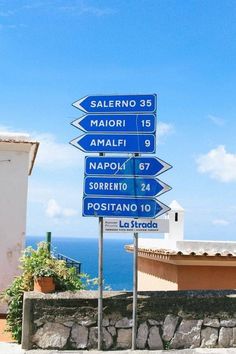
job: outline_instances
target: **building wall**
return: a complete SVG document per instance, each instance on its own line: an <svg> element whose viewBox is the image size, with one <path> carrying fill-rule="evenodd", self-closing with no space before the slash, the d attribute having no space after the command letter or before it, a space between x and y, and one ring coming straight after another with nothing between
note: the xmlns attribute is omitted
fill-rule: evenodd
<svg viewBox="0 0 236 354"><path fill-rule="evenodd" d="M0 281L0 291L6 288L11 282L14 276L19 273L18 267L20 254L24 244L25 239L26 219L27 188L28 178L29 154L30 145L13 144L9 144L0 143L0 218L0 268L1 272ZM0 307L0 312L2 312L2 307Z"/></svg>
<svg viewBox="0 0 236 354"><path fill-rule="evenodd" d="M158 291L163 290L161 291L172 290L178 290L177 287L177 283L172 282L165 280L153 275L138 271L138 290L141 291Z"/></svg>
<svg viewBox="0 0 236 354"><path fill-rule="evenodd" d="M177 290L177 270L176 266L171 264L165 263L150 259L142 257L138 257L138 288L140 291L149 290Z"/></svg>
<svg viewBox="0 0 236 354"><path fill-rule="evenodd" d="M207 290L236 289L236 266L219 266L220 262L216 265L203 266L199 265L176 265L158 261L142 257L138 257L138 288L140 291L159 290L199 290L203 289Z"/></svg>
<svg viewBox="0 0 236 354"><path fill-rule="evenodd" d="M227 267L219 266L178 266L178 290L204 289L236 289L236 267L232 267L228 266Z"/></svg>

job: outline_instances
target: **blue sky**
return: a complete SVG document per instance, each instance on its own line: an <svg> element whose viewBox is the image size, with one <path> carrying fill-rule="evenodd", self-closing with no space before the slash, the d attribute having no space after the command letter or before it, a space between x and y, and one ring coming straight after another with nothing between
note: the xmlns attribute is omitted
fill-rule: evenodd
<svg viewBox="0 0 236 354"><path fill-rule="evenodd" d="M176 199L186 210L185 237L191 239L220 239L234 240L236 236L236 142L235 138L236 126L235 84L236 80L236 1L211 0L145 0L114 1L76 0L30 0L0 0L0 131L27 132L40 141L41 145L34 171L29 180L27 235L43 235L47 230L58 236L98 236L97 219L81 217L84 154L67 143L81 133L69 123L82 115L71 103L87 94L158 93L158 133L157 156L173 165L173 169L162 175L160 179L172 186L172 190L158 199L167 204Z"/></svg>

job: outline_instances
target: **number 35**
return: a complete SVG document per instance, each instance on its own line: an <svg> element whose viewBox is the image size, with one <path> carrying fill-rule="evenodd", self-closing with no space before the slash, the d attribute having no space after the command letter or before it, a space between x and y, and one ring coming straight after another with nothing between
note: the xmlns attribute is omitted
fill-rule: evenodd
<svg viewBox="0 0 236 354"><path fill-rule="evenodd" d="M151 107L152 105L152 101L149 99L145 100L141 100L140 103L140 107Z"/></svg>

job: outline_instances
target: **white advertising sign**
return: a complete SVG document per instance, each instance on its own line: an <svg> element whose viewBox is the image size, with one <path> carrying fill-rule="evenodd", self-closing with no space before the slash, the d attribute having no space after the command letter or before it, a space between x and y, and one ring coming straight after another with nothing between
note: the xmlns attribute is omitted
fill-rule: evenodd
<svg viewBox="0 0 236 354"><path fill-rule="evenodd" d="M116 219L104 218L104 232L107 233L126 233L135 232L164 233L168 233L169 231L169 220L167 219L126 219L124 218L120 219Z"/></svg>

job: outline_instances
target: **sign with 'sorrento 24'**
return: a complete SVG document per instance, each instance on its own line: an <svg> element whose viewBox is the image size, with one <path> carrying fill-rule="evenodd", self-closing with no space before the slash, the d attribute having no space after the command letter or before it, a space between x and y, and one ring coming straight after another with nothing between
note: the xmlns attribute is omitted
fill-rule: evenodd
<svg viewBox="0 0 236 354"><path fill-rule="evenodd" d="M110 157L94 157L87 156L85 159L85 175L107 175L122 176L120 175L129 176L157 176L173 167L161 159L154 157L122 157L118 156Z"/></svg>
<svg viewBox="0 0 236 354"><path fill-rule="evenodd" d="M154 178L136 177L117 177L95 176L89 176L85 178L84 185L84 194L87 195L110 196L131 197L155 197L168 191L172 188L161 181Z"/></svg>
<svg viewBox="0 0 236 354"><path fill-rule="evenodd" d="M151 133L155 132L156 126L156 118L154 114L87 114L77 119L70 124L85 132L93 132L97 133L102 132L110 133L114 132L133 133Z"/></svg>
<svg viewBox="0 0 236 354"><path fill-rule="evenodd" d="M87 96L73 103L73 106L87 113L134 113L132 112L141 113L146 112L151 113L156 111L156 94L145 94L143 95L101 95Z"/></svg>
<svg viewBox="0 0 236 354"><path fill-rule="evenodd" d="M112 219L111 218L107 219L105 217L104 222L104 229L103 229L105 233L121 233L119 232L126 233L135 232L154 233L152 232L159 233L168 233L169 231L169 220L167 219Z"/></svg>
<svg viewBox="0 0 236 354"><path fill-rule="evenodd" d="M144 218L153 218L157 217L170 210L170 208L156 199L148 198L127 198L123 199L119 198L99 197L85 197L83 200L83 216L110 217L121 217Z"/></svg>
<svg viewBox="0 0 236 354"><path fill-rule="evenodd" d="M71 141L70 143L81 150L86 152L97 153L134 153L155 153L155 134L92 134L85 134Z"/></svg>

